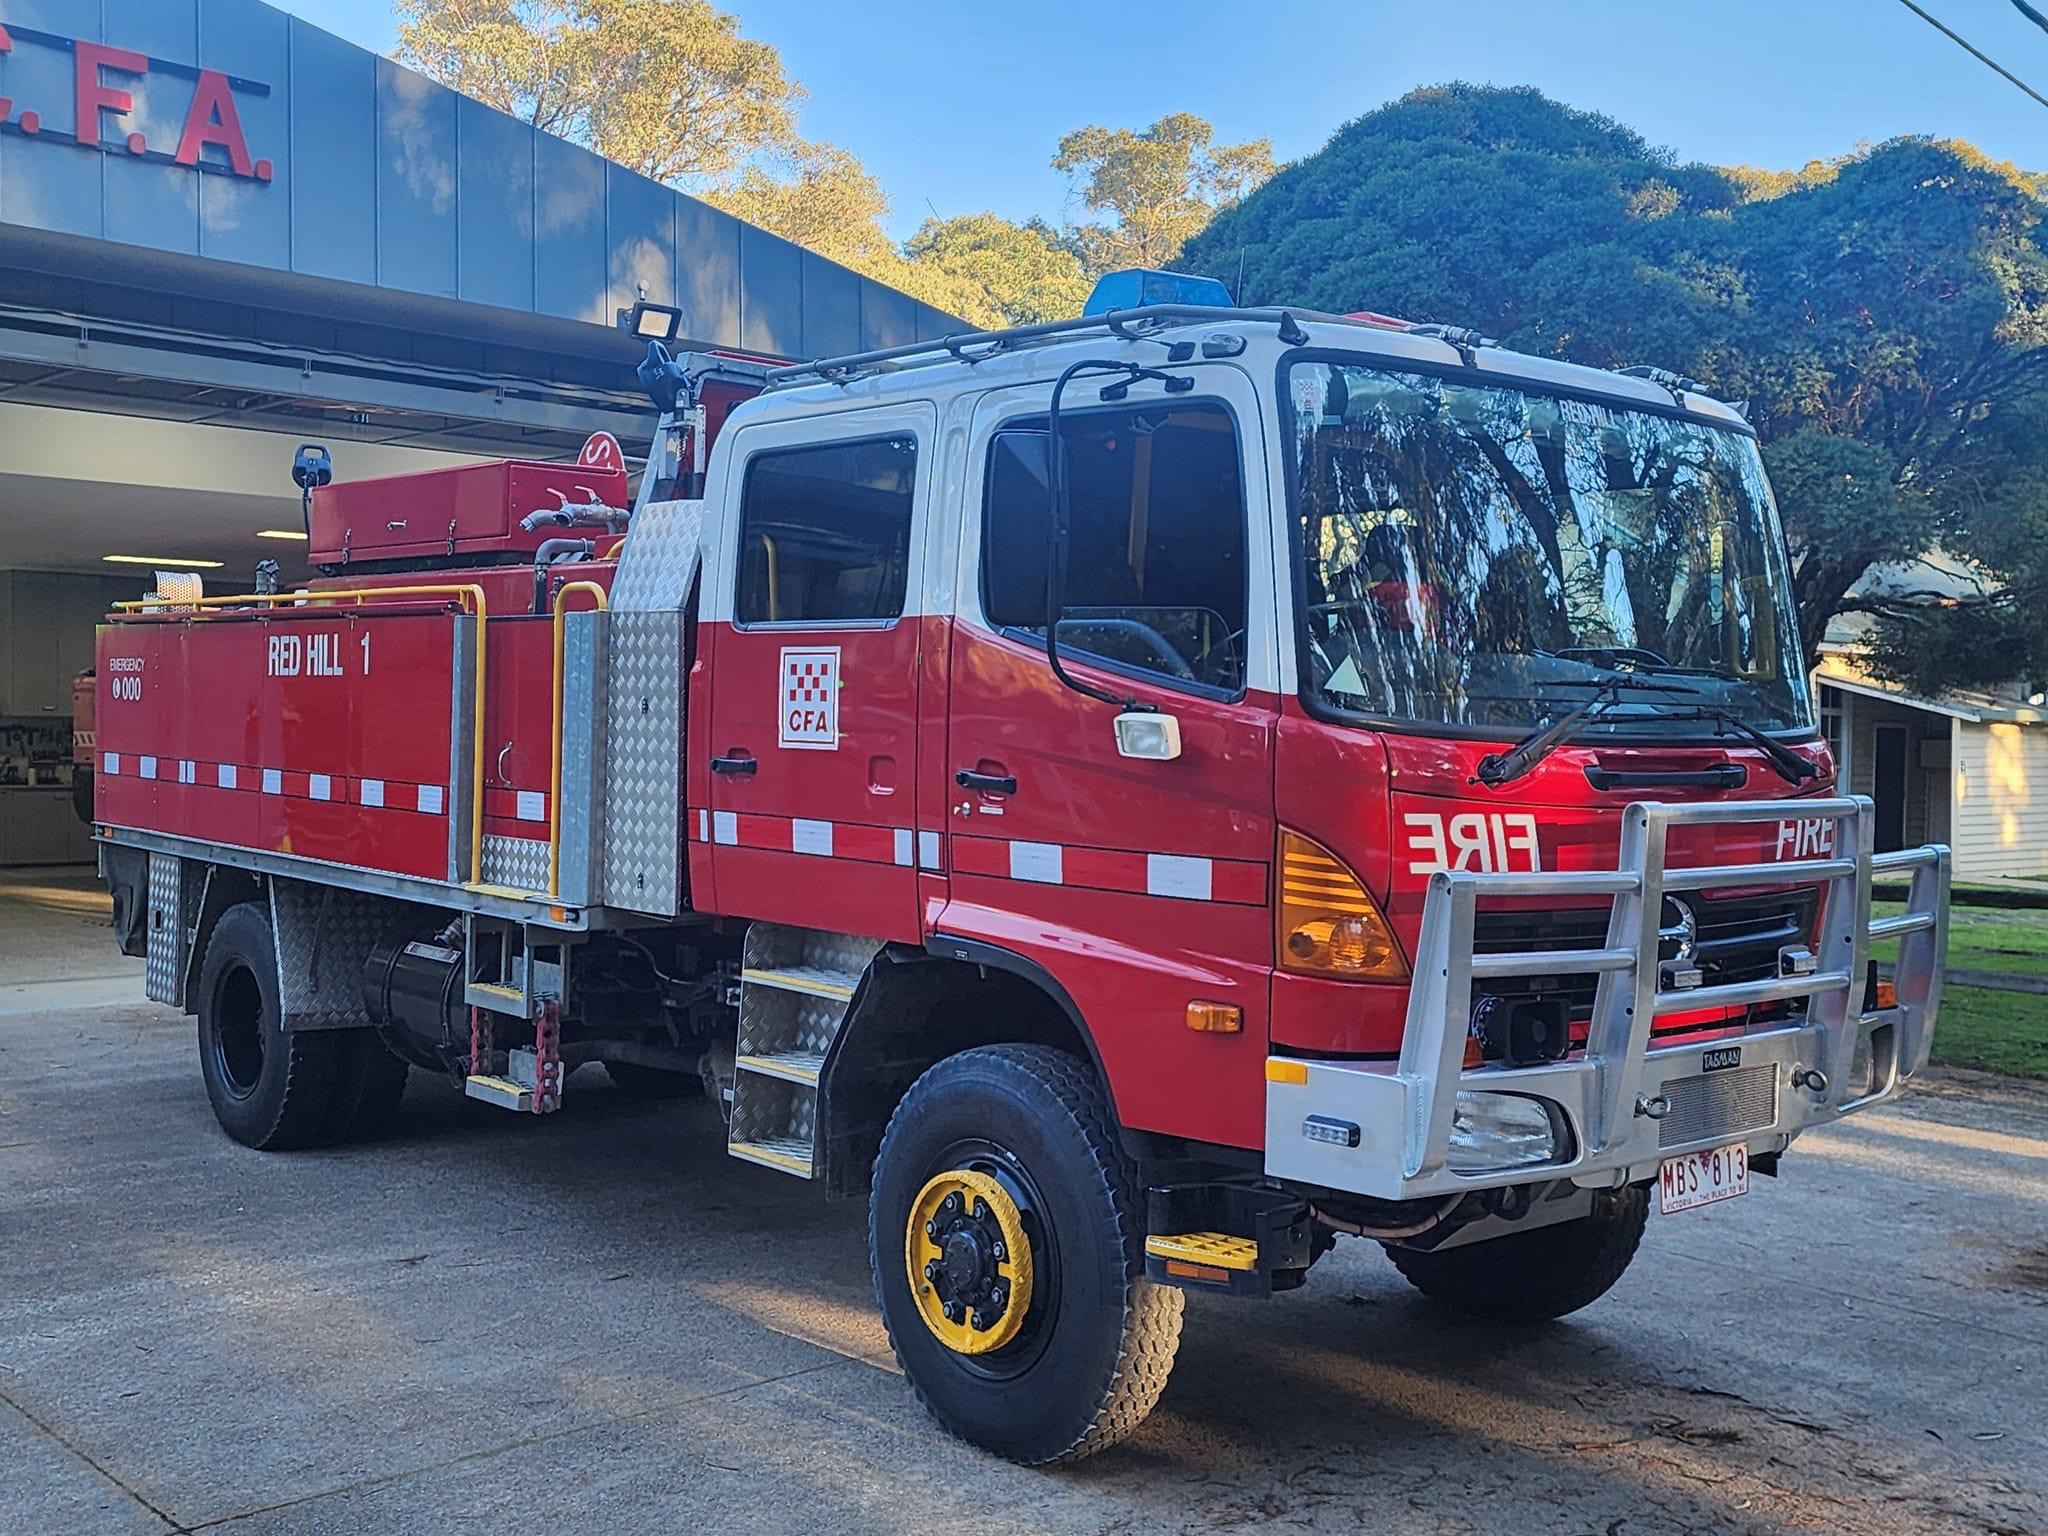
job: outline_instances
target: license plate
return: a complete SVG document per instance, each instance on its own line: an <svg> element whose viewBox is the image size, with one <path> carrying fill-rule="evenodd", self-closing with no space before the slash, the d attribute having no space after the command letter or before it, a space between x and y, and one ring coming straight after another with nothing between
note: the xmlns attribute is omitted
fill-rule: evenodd
<svg viewBox="0 0 2048 1536"><path fill-rule="evenodd" d="M1666 1215L1715 1203L1749 1193L1748 1151L1745 1144L1739 1143L1688 1153L1665 1160L1660 1166L1659 1191L1659 1211Z"/></svg>

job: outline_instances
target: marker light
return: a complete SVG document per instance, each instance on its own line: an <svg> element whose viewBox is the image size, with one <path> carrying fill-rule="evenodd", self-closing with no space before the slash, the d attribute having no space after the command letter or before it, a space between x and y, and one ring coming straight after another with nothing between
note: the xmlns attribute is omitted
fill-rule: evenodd
<svg viewBox="0 0 2048 1536"><path fill-rule="evenodd" d="M216 560L196 559L177 557L111 554L101 557L104 563L126 564L179 569L218 569L223 567L224 562Z"/></svg>
<svg viewBox="0 0 2048 1536"><path fill-rule="evenodd" d="M1281 885L1277 929L1279 965L1286 971L1351 979L1390 981L1406 979L1410 971L1387 921L1355 875L1325 848L1298 833L1283 829L1281 836Z"/></svg>
<svg viewBox="0 0 2048 1536"><path fill-rule="evenodd" d="M295 530L273 529L258 531L256 536L263 539L297 541L302 542L308 540L309 536L306 532Z"/></svg>

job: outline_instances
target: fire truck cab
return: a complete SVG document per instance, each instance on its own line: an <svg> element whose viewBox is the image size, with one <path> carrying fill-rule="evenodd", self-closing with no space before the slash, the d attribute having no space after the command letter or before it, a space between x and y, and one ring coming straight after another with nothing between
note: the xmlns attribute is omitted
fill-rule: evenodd
<svg viewBox="0 0 2048 1536"><path fill-rule="evenodd" d="M387 1118L411 1067L445 1075L482 1102L546 1113L595 1062L631 1094L708 1093L726 1115L732 1156L868 1199L875 1294L911 1386L946 1429L1016 1461L1058 1462L1128 1436L1164 1387L1190 1287L1258 1297L1299 1285L1341 1234L1377 1242L1425 1295L1525 1325L1589 1304L1623 1273L1649 1216L1741 1195L1806 1129L1887 1099L1926 1062L1945 956L1946 849L1874 850L1869 801L1840 795L1812 714L1782 537L1752 431L1740 413L1668 374L1603 372L1506 352L1468 331L1184 299L790 366L653 349L641 374L662 413L635 499L614 444L577 466L497 465L411 482L328 484L320 455L301 456L319 579L293 591L148 602L102 629L97 666L96 824L153 996L196 1013L208 1096L231 1136L280 1149L351 1136ZM1904 916L1872 918L1873 874L1910 883ZM1875 982L1872 946L1897 942L1892 980ZM660 336L668 312L642 305L631 327Z"/></svg>

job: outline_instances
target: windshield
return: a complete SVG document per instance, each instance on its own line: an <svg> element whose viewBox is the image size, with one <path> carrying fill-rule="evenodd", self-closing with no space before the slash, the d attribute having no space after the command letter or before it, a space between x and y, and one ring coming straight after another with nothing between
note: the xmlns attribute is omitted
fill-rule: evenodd
<svg viewBox="0 0 2048 1536"><path fill-rule="evenodd" d="M1305 572L1303 667L1310 696L1341 712L1478 728L1525 729L1581 702L1603 681L1625 676L1626 686L1586 731L1704 735L1702 712L1723 712L1767 731L1811 728L1810 709L1777 516L1754 441L1742 433L1630 408L1357 365L1314 361L1290 369L1296 508Z"/></svg>

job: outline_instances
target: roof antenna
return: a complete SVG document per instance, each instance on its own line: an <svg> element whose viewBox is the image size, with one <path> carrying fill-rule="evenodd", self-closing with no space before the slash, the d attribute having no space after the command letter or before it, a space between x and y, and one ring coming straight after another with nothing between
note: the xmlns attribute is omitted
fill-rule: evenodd
<svg viewBox="0 0 2048 1536"><path fill-rule="evenodd" d="M1244 280L1248 245L1241 243L1240 254L1236 285L1233 294L1233 303L1239 307L1243 307Z"/></svg>

